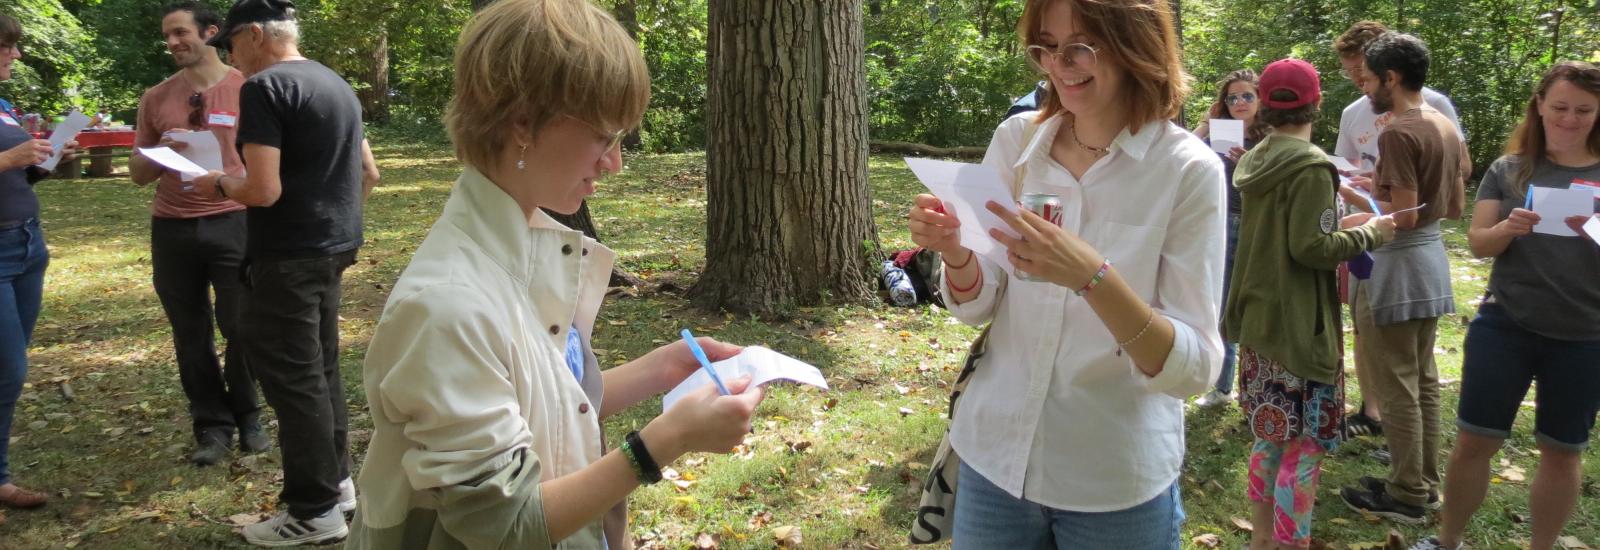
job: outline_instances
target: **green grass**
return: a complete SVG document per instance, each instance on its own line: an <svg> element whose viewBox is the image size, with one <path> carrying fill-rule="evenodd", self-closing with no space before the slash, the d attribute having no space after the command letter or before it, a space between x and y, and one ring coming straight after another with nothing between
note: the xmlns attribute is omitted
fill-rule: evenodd
<svg viewBox="0 0 1600 550"><path fill-rule="evenodd" d="M173 360L169 328L149 285L148 204L151 192L118 179L45 182L39 186L52 257L29 387L20 403L11 460L19 482L56 493L43 511L13 511L0 531L0 548L243 548L228 518L273 510L279 465L276 452L205 469L188 466L189 423ZM604 364L618 364L670 340L681 326L734 342L766 345L820 366L835 389L829 393L785 387L771 392L744 453L730 456L693 455L675 465L681 479L638 491L632 498L633 536L647 547L686 548L702 533L731 548L772 548L774 527L798 526L806 548L902 548L919 483L942 430L947 387L974 331L936 309L849 305L802 308L778 321L729 316L692 309L677 291L613 296L603 309L595 338ZM437 215L459 170L446 144L379 145L384 183L368 204L367 245L346 278L343 367L352 413L352 448L358 462L371 435L358 364L390 286ZM606 182L591 205L603 238L620 253L622 266L653 283L688 288L704 261L704 155L630 156L628 170ZM1244 458L1251 442L1236 408L1189 416L1189 456L1181 487L1189 517L1183 538L1219 534L1224 548L1238 548L1247 538L1230 520L1247 517ZM1338 547L1382 540L1392 525L1370 522L1344 508L1335 491L1360 475L1380 475L1386 470L1365 457L1370 441L1348 445L1326 462L1314 536ZM898 159L878 156L871 163L875 213L886 251L910 246L902 211L920 187ZM1528 535L1525 481L1495 484L1468 537L1479 548L1513 547ZM1466 257L1462 224L1448 227L1460 309L1464 316L1483 287L1489 264ZM1595 500L1593 460L1586 468L1585 498L1566 532L1592 544L1600 541L1600 506ZM1458 381L1464 320L1459 314L1440 322L1441 377ZM1531 410L1524 412L1504 458L1534 475ZM607 423L613 440L648 421L660 406L654 399ZM1457 384L1446 386L1445 419L1453 418ZM1410 539L1430 532L1430 528L1397 528ZM63 398L62 383L74 389L75 401ZM1360 401L1352 384L1350 403Z"/></svg>

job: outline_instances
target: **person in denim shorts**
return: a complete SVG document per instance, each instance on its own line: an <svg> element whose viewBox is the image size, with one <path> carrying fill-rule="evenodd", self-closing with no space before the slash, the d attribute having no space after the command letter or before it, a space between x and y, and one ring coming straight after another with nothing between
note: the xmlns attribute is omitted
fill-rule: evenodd
<svg viewBox="0 0 1600 550"><path fill-rule="evenodd" d="M1579 188L1600 183L1600 128L1595 121L1600 105L1600 68L1588 63L1568 62L1556 64L1543 77L1504 155L1490 167L1480 186L1468 241L1475 256L1495 258L1487 293L1467 333L1458 419L1459 434L1446 471L1444 506L1439 533L1416 544L1413 549L1459 549L1467 523L1483 501L1489 481L1490 462L1508 436L1530 385L1536 384L1534 433L1541 461L1530 491L1531 549L1551 549L1577 502L1582 481L1582 456L1600 408L1600 286L1594 283L1600 271L1600 246L1582 232L1582 224L1597 216L1572 216L1560 221L1575 234L1562 236L1533 231L1540 215L1527 208L1526 197L1533 187Z"/></svg>

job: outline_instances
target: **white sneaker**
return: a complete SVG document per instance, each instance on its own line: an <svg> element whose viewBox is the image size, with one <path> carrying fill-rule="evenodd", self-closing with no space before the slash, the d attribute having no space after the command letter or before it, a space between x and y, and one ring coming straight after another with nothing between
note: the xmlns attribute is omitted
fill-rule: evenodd
<svg viewBox="0 0 1600 550"><path fill-rule="evenodd" d="M306 544L325 544L344 539L348 534L348 527L336 507L316 517L302 520L295 518L284 511L265 521L244 527L241 532L248 543L259 546L275 547L292 546Z"/></svg>
<svg viewBox="0 0 1600 550"><path fill-rule="evenodd" d="M1221 392L1214 389L1199 398L1195 403L1202 408L1212 408L1225 405L1233 401L1235 397L1230 394Z"/></svg>
<svg viewBox="0 0 1600 550"><path fill-rule="evenodd" d="M358 503L355 485L352 478L347 477L340 482L339 487L340 492L339 501L337 507L341 513L349 514L354 512L358 508Z"/></svg>

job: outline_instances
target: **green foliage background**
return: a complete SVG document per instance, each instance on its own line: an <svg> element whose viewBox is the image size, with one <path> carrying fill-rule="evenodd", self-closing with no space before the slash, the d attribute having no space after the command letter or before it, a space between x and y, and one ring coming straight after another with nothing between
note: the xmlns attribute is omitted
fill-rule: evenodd
<svg viewBox="0 0 1600 550"><path fill-rule="evenodd" d="M1532 83L1556 59L1600 60L1600 4L1590 0L1182 0L1184 56L1196 84L1186 112L1191 126L1204 116L1218 78L1237 67L1260 68L1272 60L1292 55L1313 61L1325 74L1325 113L1317 136L1331 146L1340 109L1360 95L1353 85L1340 77L1331 41L1354 20L1376 19L1426 39L1435 53L1430 85L1454 99L1480 168L1492 160L1525 106ZM1010 103L1040 78L1024 64L1014 28L1024 0L865 0L871 135L876 140L910 141L942 146L983 145ZM28 111L58 112L70 105L88 108L104 104L129 119L140 92L174 71L159 34L160 0L0 0L0 10L23 21L25 56L12 82L0 83L0 94ZM472 13L470 0L415 2L396 0L300 0L305 53L345 74L358 89L370 86L373 47L385 39L389 49L389 125L438 135L439 116L451 90L451 50L462 23ZM609 8L633 13L631 25L651 66L655 84L652 106L641 129L641 148L659 152L694 150L703 147L707 0L599 0ZM206 0L223 9L227 0Z"/></svg>

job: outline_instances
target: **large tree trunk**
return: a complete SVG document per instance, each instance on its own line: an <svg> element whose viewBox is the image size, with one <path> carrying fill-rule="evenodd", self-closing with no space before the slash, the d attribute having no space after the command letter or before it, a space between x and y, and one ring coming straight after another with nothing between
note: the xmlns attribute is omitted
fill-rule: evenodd
<svg viewBox="0 0 1600 550"><path fill-rule="evenodd" d="M812 305L827 299L862 302L874 296L878 247L867 177L867 129L862 0L712 0L709 5L707 143L708 187L707 261L704 273L689 294L698 306L764 314L795 305Z"/></svg>
<svg viewBox="0 0 1600 550"><path fill-rule="evenodd" d="M364 79L368 87L356 92L367 121L381 123L389 119L389 47L386 30L380 26L374 39L374 45L367 73Z"/></svg>

